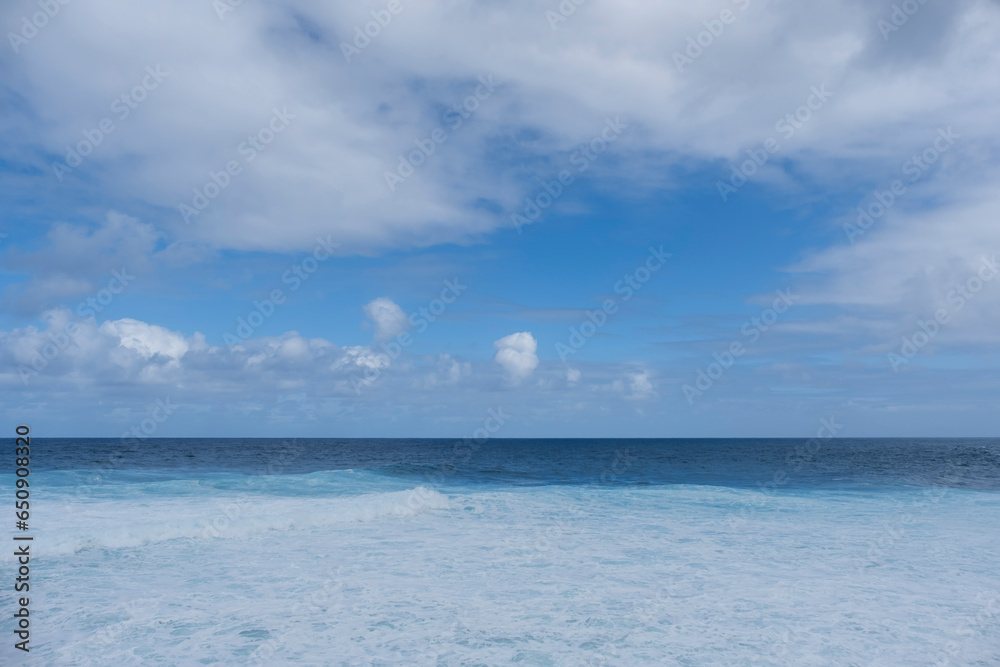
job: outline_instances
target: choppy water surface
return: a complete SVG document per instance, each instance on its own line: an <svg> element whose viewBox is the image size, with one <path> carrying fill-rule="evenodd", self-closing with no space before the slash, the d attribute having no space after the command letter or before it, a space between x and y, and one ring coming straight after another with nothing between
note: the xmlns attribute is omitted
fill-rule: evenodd
<svg viewBox="0 0 1000 667"><path fill-rule="evenodd" d="M604 665L669 664L692 665L996 665L1000 659L1000 440L487 440L480 444L449 440L152 440L130 449L115 439L33 440L33 661L39 664L235 664ZM13 475L2 476L3 497L12 497ZM9 637L14 625L4 617L0 629Z"/></svg>

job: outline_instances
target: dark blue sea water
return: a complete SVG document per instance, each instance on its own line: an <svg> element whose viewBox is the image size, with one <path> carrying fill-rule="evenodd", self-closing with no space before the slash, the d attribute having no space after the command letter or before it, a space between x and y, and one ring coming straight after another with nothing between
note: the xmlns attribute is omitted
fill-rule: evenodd
<svg viewBox="0 0 1000 667"><path fill-rule="evenodd" d="M501 440L181 439L32 439L32 516L38 589L33 591L38 664L424 664L633 665L637 664L1000 665L1000 439ZM13 474L1 476L3 497L13 497ZM11 461L13 441L2 446Z"/></svg>
<svg viewBox="0 0 1000 667"><path fill-rule="evenodd" d="M688 439L578 439L456 440L439 439L157 439L144 442L98 439L35 439L35 470L144 472L178 476L211 472L297 474L346 469L365 470L389 477L422 481L445 481L459 484L524 485L579 484L661 485L692 484L751 488L773 480L775 472L786 471L781 486L805 489L835 485L888 486L932 485L1000 491L1000 439Z"/></svg>

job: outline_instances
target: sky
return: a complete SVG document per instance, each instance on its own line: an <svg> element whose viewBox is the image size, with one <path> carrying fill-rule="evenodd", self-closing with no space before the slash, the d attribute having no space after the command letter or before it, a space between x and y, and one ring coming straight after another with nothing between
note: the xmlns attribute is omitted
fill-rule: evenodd
<svg viewBox="0 0 1000 667"><path fill-rule="evenodd" d="M1000 1L885 0L651 2L583 0L301 2L216 0L129 3L15 0L0 7L0 332L0 407L8 424L28 423L39 436L467 437L486 427L497 437L809 437L826 427L840 436L997 436L1000 315Z"/></svg>

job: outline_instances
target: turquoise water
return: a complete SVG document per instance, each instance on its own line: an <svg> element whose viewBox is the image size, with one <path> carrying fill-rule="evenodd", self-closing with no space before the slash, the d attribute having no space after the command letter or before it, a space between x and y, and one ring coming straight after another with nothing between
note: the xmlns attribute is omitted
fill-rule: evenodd
<svg viewBox="0 0 1000 667"><path fill-rule="evenodd" d="M637 664L722 665L994 665L1000 662L1000 446L997 440L376 440L77 440L33 439L32 664L202 664L633 665ZM12 498L13 475L7 474L0 493ZM14 626L5 613L0 629L9 637ZM12 609L12 593L4 587L3 606Z"/></svg>

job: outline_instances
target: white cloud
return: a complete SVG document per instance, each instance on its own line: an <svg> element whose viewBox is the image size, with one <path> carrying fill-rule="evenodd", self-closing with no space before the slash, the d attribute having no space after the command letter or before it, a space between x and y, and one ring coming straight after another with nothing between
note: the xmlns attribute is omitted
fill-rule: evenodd
<svg viewBox="0 0 1000 667"><path fill-rule="evenodd" d="M504 337L494 342L494 346L497 350L494 359L504 370L509 380L514 384L518 384L532 374L539 362L537 354L537 342L530 332L518 332Z"/></svg>
<svg viewBox="0 0 1000 667"><path fill-rule="evenodd" d="M456 386L462 381L471 377L472 373L471 364L460 360L448 354L440 354L437 358L435 369L424 377L423 382L416 385L425 388L451 386Z"/></svg>
<svg viewBox="0 0 1000 667"><path fill-rule="evenodd" d="M351 346L343 349L343 354L330 365L331 370L338 371L344 369L379 371L389 367L391 363L390 358L384 353L374 351L370 348L362 346Z"/></svg>
<svg viewBox="0 0 1000 667"><path fill-rule="evenodd" d="M915 325L917 318L929 319L942 308L952 315L937 342L958 339L995 343L1000 337L995 324L1000 315L1000 278L992 278L973 299L960 299L969 305L958 310L947 298L958 288L975 276L984 263L1000 253L1000 197L994 189L961 190L961 199L954 201L963 173L944 173L940 183L908 192L884 217L876 221L852 246L846 241L814 253L790 269L800 275L802 304L834 305L857 320L842 316L836 320L841 334L848 325L855 331L864 331L877 322L880 330L866 332L870 342L888 342ZM910 200L928 196L944 199L938 206L909 208ZM856 212L846 222L855 223Z"/></svg>
<svg viewBox="0 0 1000 667"><path fill-rule="evenodd" d="M133 278L149 268L161 235L152 224L114 211L109 211L98 225L86 226L61 222L53 224L45 236L45 246L35 250L28 250L14 245L6 251L6 268L31 273L31 282L12 284L6 291L5 300L19 311L34 314L42 312L71 299L92 295L106 284L117 272ZM116 290L123 287L116 284Z"/></svg>
<svg viewBox="0 0 1000 667"><path fill-rule="evenodd" d="M45 326L0 331L0 410L12 420L44 419L47 432L71 435L113 435L120 421L145 419L151 402L169 398L183 417L164 425L163 435L204 435L205 429L221 427L223 432L288 436L292 431L318 436L331 434L459 436L476 428L488 409L500 407L515 417L509 426L512 436L527 436L548 425L547 434L558 435L648 436L652 429L670 428L670 433L736 435L736 431L720 428L716 410L694 415L692 423L678 421L679 381L655 381L670 368L642 369L614 363L589 364L577 383L567 385L562 365L537 366L534 337L524 332L499 340L497 362L512 373L533 373L538 381L522 382L517 392L500 385L489 369L494 362L462 359L456 356L418 356L404 363L396 361L387 374L389 359L366 346L341 347L330 341L287 333L278 337L254 337L233 348L208 345L200 334L186 334L136 320L128 323L129 334L118 333L122 323L109 328L87 319L70 338L64 337L68 311L48 312ZM704 400L741 422L758 424L763 391L768 408L792 415L775 433L800 436L813 417L830 409L828 392L848 393L852 429L892 432L884 418L888 409L917 423L910 433L932 432L943 408L969 412L969 395L988 395L995 385L992 368L973 368L939 374L939 382L914 382L910 376L857 366L808 366L811 379L790 371L786 362L747 369L738 365ZM895 398L890 405L851 390L871 386L875 381ZM626 424L614 417L642 405L644 419ZM378 377L358 393L352 378ZM940 386L963 386L967 392L940 393ZM989 405L976 413L985 424L991 416Z"/></svg>
<svg viewBox="0 0 1000 667"><path fill-rule="evenodd" d="M525 383L519 392L507 392L489 372L490 360L471 361L449 354L419 356L402 363L366 346L339 346L325 339L307 339L292 331L276 337L253 337L234 347L208 345L200 333L188 335L153 324L130 319L99 324L92 319L79 321L73 333L65 333L71 314L65 310L47 312L46 326L0 331L0 404L20 417L46 403L58 404L68 426L78 434L81 423L92 421L97 433L155 400L170 396L172 403L184 405L186 417L176 423L198 430L197 414L225 415L234 431L274 422L285 424L298 418L359 419L357 433L372 433L372 419L381 427L396 417L419 418L475 427L479 413L498 405L517 411L521 425L558 415L567 419L632 399L628 394L598 396L599 386L580 383L570 387L559 381L565 372L560 366L547 369L537 382ZM514 384L538 372L537 340L523 331L497 340L496 361ZM624 374L614 365L607 367L592 366L588 372L599 383ZM556 391L567 392L554 402L543 400ZM633 392L643 390L641 378L633 383ZM359 377L365 391L356 391ZM95 413L95 404L107 406Z"/></svg>
<svg viewBox="0 0 1000 667"><path fill-rule="evenodd" d="M155 355L160 355L174 360L179 359L187 353L189 345L182 336L157 325L152 325L132 319L126 318L121 320L104 322L100 328L101 332L117 338L122 347L135 351L144 359L148 360Z"/></svg>
<svg viewBox="0 0 1000 667"><path fill-rule="evenodd" d="M655 396L655 390L650 378L648 370L637 373L630 373L628 377L629 381L629 398L637 400L641 400Z"/></svg>
<svg viewBox="0 0 1000 667"><path fill-rule="evenodd" d="M479 3L460 13L443 1L408 6L352 63L344 62L338 45L371 18L366 7L350 4L244 3L221 21L204 1L178 0L149 13L144 8L97 0L49 23L17 56L4 59L6 82L25 108L0 120L6 160L41 172L45 183L54 184L49 156L61 155L106 116L117 126L61 185L63 193L82 186L169 211L158 223L184 241L203 241L219 248L301 249L332 230L350 251L471 239L509 222L508 215L489 214L476 203L485 200L510 212L537 185L534 176L552 177L552 162L541 161L516 173L490 161L498 142L558 162L599 133L605 118L621 115L633 128L613 150L622 155L620 183L647 192L665 181L669 160L736 160L775 132L775 121L804 103L811 87L826 84L835 96L791 140L783 141L781 159L805 158L800 171L829 182L875 173L920 143L926 128L951 123L973 141L995 146L1000 135L993 113L1000 98L996 64L1000 53L1000 7L988 0L929 3L887 43L875 25L892 11L887 2L754 3L681 73L673 59L716 13L691 3L588 3L553 32L537 2ZM448 130L448 140L393 193L383 175L438 126ZM231 160L243 168L189 226L176 211ZM457 129L442 119L442 110L474 92L479 77L492 73L504 83ZM112 111L111 103L142 81L147 67L159 65L170 74L124 119ZM295 118L249 163L239 151L240 142L267 126L274 108L286 108ZM7 2L0 11L4 25L19 25L23 7ZM782 168L774 160L757 178L787 184ZM597 162L590 171L611 178L612 168ZM643 156L652 155L661 168L650 169ZM526 129L534 140L514 141Z"/></svg>
<svg viewBox="0 0 1000 667"><path fill-rule="evenodd" d="M307 250L318 236L332 234L350 251L374 254L382 249L474 240L509 222L509 213L598 132L607 117L620 116L631 128L613 148L620 163L594 162L587 174L622 197L644 195L663 185L678 162L698 170L739 160L775 133L775 121L803 103L811 87L825 85L834 94L754 178L784 191L781 202L794 209L801 182L821 183L825 204L897 177L903 161L925 149L938 127L953 126L962 139L855 247L842 242L808 256L800 265L802 303L835 307L822 323L798 314L782 328L825 331L840 351L846 328L879 354L941 305L945 294L999 248L996 156L1000 147L1000 2L979 0L930 3L887 41L876 27L891 11L892 0L809 3L756 2L680 73L672 57L718 13L697 3L585 3L554 32L538 2L471 3L461 13L439 0L412 4L350 65L340 58L339 44L370 19L369 8L349 3L304 4L294 0L242 4L220 22L210 3L177 0L156 9L96 0L55 18L17 54L0 54L8 93L19 102L0 118L0 150L11 186L81 217L92 210L81 202L126 202L144 221L113 213L96 226L62 221L51 228L44 251L7 251L7 267L32 274L32 281L4 293L7 303L33 311L93 292L122 265L138 273L151 256L176 265L199 260L219 249ZM48 363L33 387L58 379L69 386L133 387L143 383L239 397L256 387L310 386L318 400L350 392L351 373L383 370L388 362L368 346L343 346L294 334L248 341L237 349L207 346L202 339L131 319L109 323L84 322L72 345ZM546 388L637 398L667 391L667 373L587 367L586 385L579 372L539 369L534 337L524 332L499 340L495 360L514 384L536 373L542 377L518 396ZM995 344L1000 307L1000 283L991 283L933 342L943 347L954 338ZM406 395L415 385L451 391L475 382L469 363L455 358L408 370L402 362L379 380ZM31 362L62 330L52 315L46 331L30 327L0 333L5 378L21 389L12 368ZM393 193L383 175L438 126L448 130L448 140ZM52 176L52 161L93 131L102 117L112 118L116 127L61 184ZM469 95L490 72L504 82L460 128L451 129L441 110ZM242 169L188 226L176 211L231 161ZM125 119L110 105L157 65L170 73ZM386 298L366 306L378 342L406 328L400 308ZM289 110L289 125L248 163L238 146L269 123L274 108ZM0 24L20 26L23 4L3 3ZM816 336L798 336L799 345L816 344ZM168 236L171 249L155 253Z"/></svg>
<svg viewBox="0 0 1000 667"><path fill-rule="evenodd" d="M388 341L406 330L410 326L408 317L398 305L390 299L385 297L381 297L373 300L364 307L365 314L373 322L375 329L375 341L380 343Z"/></svg>

